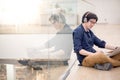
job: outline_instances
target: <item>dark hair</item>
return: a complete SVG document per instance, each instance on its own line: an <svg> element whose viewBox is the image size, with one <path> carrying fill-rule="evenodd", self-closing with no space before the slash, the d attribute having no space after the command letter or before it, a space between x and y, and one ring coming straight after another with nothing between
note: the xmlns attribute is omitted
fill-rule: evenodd
<svg viewBox="0 0 120 80"><path fill-rule="evenodd" d="M59 13L60 14L52 14L49 19L49 21L52 21L52 23L59 22L65 24L66 23L66 19L65 19L64 15Z"/></svg>
<svg viewBox="0 0 120 80"><path fill-rule="evenodd" d="M98 19L97 15L93 13L88 11L88 12L85 13L82 17L82 23L86 22L85 21L85 18L87 23L90 19L96 19L96 23L98 20Z"/></svg>

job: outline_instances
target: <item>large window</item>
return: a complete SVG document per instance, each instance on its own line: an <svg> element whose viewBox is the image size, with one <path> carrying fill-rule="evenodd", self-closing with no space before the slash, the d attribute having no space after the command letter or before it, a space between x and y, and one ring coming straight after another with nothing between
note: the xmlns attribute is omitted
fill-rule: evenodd
<svg viewBox="0 0 120 80"><path fill-rule="evenodd" d="M9 79L10 75L9 70L13 70L11 74L13 75L12 77L17 79L28 80L56 80L60 78L65 72L69 65L70 60L73 46L72 45L72 31L74 27L78 24L77 19L78 16L76 12L77 12L77 1L75 0L0 0L0 58L2 62L6 65L0 65L1 66L6 66L5 73L1 73L0 75L3 74L7 74L4 78L8 77ZM27 65L29 67L25 67L26 65L24 63L20 62L25 60L30 60ZM36 71L32 71L31 68L35 68L36 67L40 69ZM30 72L29 76L28 74L27 76L26 72ZM8 62L12 65L7 65ZM7 63L4 63L4 61L7 62ZM17 61L17 63L13 63ZM22 65L17 65L20 64Z"/></svg>

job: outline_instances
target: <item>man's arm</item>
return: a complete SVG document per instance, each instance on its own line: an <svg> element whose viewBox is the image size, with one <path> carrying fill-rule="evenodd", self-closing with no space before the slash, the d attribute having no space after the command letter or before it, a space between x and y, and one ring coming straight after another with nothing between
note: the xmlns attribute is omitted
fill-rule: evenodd
<svg viewBox="0 0 120 80"><path fill-rule="evenodd" d="M82 48L79 52L81 55L88 56L94 54L91 52L87 51L83 49Z"/></svg>
<svg viewBox="0 0 120 80"><path fill-rule="evenodd" d="M113 56L120 53L120 47L117 47L107 44L106 43L105 48L113 51L108 52L107 56Z"/></svg>
<svg viewBox="0 0 120 80"><path fill-rule="evenodd" d="M106 49L113 50L117 49L117 47L115 46L110 45L106 43L105 46Z"/></svg>

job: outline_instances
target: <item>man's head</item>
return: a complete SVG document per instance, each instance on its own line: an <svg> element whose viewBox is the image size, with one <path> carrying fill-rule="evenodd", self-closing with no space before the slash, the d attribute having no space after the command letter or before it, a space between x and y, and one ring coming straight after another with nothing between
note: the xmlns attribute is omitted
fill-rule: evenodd
<svg viewBox="0 0 120 80"><path fill-rule="evenodd" d="M82 17L82 22L86 29L87 30L91 29L98 20L98 19L97 15L93 13L88 11L88 12L85 13Z"/></svg>
<svg viewBox="0 0 120 80"><path fill-rule="evenodd" d="M52 14L49 19L49 20L52 24L56 22L64 24L66 23L66 20L63 14L59 13L60 14Z"/></svg>
<svg viewBox="0 0 120 80"><path fill-rule="evenodd" d="M97 23L98 19L97 15L93 13L88 11L88 12L85 13L82 17L82 23L85 23L91 20L91 19L95 19Z"/></svg>
<svg viewBox="0 0 120 80"><path fill-rule="evenodd" d="M60 29L65 23L66 25L66 20L63 14L59 13L57 14L52 14L49 19L50 22L54 25L56 29Z"/></svg>

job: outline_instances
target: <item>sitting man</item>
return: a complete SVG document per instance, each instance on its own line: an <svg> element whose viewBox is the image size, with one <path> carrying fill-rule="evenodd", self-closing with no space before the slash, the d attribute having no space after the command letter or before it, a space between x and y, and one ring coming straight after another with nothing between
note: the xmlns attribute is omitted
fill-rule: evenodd
<svg viewBox="0 0 120 80"><path fill-rule="evenodd" d="M59 13L55 14L52 14L49 19L49 20L57 31L57 32L54 37L53 37L49 40L43 45L36 49L32 49L34 48L28 50L29 54L28 55L32 57L36 57L35 56L39 58L40 59L44 59L53 60L51 59L56 60L65 61L65 64L68 64L68 60L70 59L72 48L73 47L72 44L72 30L68 24L66 24L66 20L63 14ZM24 62L26 62L25 64L29 62L25 60L23 61L24 60L19 60L19 63L24 64ZM54 48L50 50L50 48L52 48L53 46ZM39 55L39 56L35 53L37 52Z"/></svg>
<svg viewBox="0 0 120 80"><path fill-rule="evenodd" d="M88 11L88 12L85 13L82 18L82 24L77 27L73 32L73 38L74 50L77 55L77 58L80 63L81 66L93 67L97 69L104 70L109 70L113 67L115 67L120 66L120 47L118 47L112 46L107 43L103 40L101 40L92 32L91 28L94 26L98 19L97 15L93 13ZM102 52L96 51L93 46L95 45L101 48L105 48L111 50L113 50L113 52L109 53L108 57L107 55L106 55Z"/></svg>

